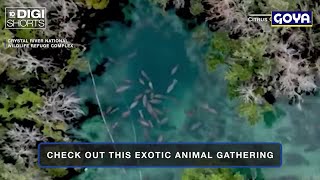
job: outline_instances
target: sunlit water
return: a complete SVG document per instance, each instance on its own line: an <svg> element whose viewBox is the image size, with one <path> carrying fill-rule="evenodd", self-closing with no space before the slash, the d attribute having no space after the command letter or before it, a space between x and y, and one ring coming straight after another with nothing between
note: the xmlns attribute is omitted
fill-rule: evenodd
<svg viewBox="0 0 320 180"><path fill-rule="evenodd" d="M95 77L98 94L104 112L106 112L109 106L118 107L119 111L106 115L106 121L116 142L154 142L160 139L173 142L182 141L204 142L211 141L255 141L282 142L284 153L284 167L277 169L262 169L266 179L276 179L276 177L294 175L307 179L312 176L320 180L319 167L320 158L317 146L320 136L319 130L320 126L319 121L320 114L317 110L320 102L311 97L305 102L303 111L299 111L295 108L284 103L277 104L279 111L272 117L275 121L270 128L263 121L255 127L250 127L245 120L239 117L236 111L237 103L228 98L226 92L226 83L223 77L225 70L221 66L215 73L208 73L203 58L206 47L198 41L191 38L193 33L185 29L183 23L174 14L140 3L135 3L136 8L131 16L134 24L130 28L116 23L112 24L112 28L102 29L96 34L109 36L106 41L93 40L88 57L93 68L104 58L109 58L112 62L107 65L106 71L103 75ZM156 180L180 180L181 169L88 169L75 179L116 180L126 179L131 180L145 179ZM140 74L142 70L147 74L152 84L154 93L168 95L168 99L163 100L161 104L153 105L163 113L158 119L169 119L166 123L162 124L149 115L141 100L128 117L123 118L122 113L128 110L129 106L134 102L135 97L149 88L149 81ZM109 142L110 138L107 134L103 120L99 115L86 121L79 130L75 131L76 136L92 142ZM90 79L77 87L78 95L86 100L96 103L92 82ZM143 112L145 119L152 121L153 127L144 127L139 121L139 109ZM178 82L171 93L166 94L167 89L175 78ZM116 89L125 85L130 85L129 89L122 93L116 93ZM201 108L206 103L218 113L212 113ZM176 74L170 75L171 69L179 64ZM139 78L143 79L145 86L139 82ZM306 148L310 148L308 152L304 152Z"/></svg>

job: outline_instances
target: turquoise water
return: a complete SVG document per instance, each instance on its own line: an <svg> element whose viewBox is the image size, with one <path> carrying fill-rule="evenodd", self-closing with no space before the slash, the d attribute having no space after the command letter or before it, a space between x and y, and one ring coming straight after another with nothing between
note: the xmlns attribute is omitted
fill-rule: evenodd
<svg viewBox="0 0 320 180"><path fill-rule="evenodd" d="M282 142L284 153L284 167L277 169L262 169L266 179L275 179L280 176L297 175L301 178L308 179L312 176L320 180L319 167L320 161L319 150L305 152L304 149L310 146L309 150L319 142L319 119L320 115L317 110L319 106L319 100L315 98L307 98L303 106L304 111L298 111L296 107L287 105L286 100L276 105L280 113L273 117L271 127L262 121L258 125L253 127L249 126L245 119L239 117L236 111L237 102L229 99L226 93L226 82L224 78L225 67L219 67L215 73L208 73L203 58L206 49L206 45L192 38L193 33L185 29L183 24L174 13L166 12L137 1L135 3L136 8L131 16L134 22L131 28L113 22L111 28L99 30L98 35L108 35L107 41L94 40L88 58L93 68L104 58L112 59L112 63L108 64L105 73L100 76L94 76L100 101L104 113L109 106L118 107L119 111L106 115L106 121L109 126L118 126L111 130L114 141L144 141L156 141L161 137L165 141L175 142L180 141L255 141ZM88 169L76 179L117 180L127 179L132 180L144 179L159 180L180 180L181 169ZM146 86L139 83L138 79L142 77L141 73L142 69L148 75L152 83L155 94L166 94L166 89L175 78L178 82L174 89L162 103L154 106L163 112L159 119L168 118L168 122L160 125L147 111L143 106L141 101L131 112L130 116L123 118L121 113L126 112L136 96L148 89L148 80L144 79ZM104 122L100 115L86 121L79 130L75 131L76 136L92 142L111 141L104 126ZM89 78L88 80L77 87L78 95L86 100L96 103L92 82ZM140 109L146 117L155 127L145 127L138 122ZM116 89L125 85L130 85L129 89L122 93L116 93ZM211 113L201 108L206 103L218 113ZM179 64L176 74L170 75L172 68Z"/></svg>

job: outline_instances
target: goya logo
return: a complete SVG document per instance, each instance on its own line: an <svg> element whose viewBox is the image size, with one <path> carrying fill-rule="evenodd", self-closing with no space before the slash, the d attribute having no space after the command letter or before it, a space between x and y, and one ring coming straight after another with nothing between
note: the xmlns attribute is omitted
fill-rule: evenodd
<svg viewBox="0 0 320 180"><path fill-rule="evenodd" d="M312 11L272 11L271 22L271 26L274 27L312 27L313 23L312 17Z"/></svg>

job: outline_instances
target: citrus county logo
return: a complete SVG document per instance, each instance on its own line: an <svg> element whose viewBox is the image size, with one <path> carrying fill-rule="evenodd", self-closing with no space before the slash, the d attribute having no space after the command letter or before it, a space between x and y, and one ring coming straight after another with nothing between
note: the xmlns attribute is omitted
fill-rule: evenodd
<svg viewBox="0 0 320 180"><path fill-rule="evenodd" d="M46 27L46 8L40 7L20 8L22 7L6 7L5 10L5 28L8 29L45 29Z"/></svg>

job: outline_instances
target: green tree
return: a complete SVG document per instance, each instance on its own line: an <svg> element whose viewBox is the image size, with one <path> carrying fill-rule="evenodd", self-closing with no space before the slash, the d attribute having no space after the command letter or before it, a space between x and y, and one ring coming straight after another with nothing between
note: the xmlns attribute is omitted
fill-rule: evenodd
<svg viewBox="0 0 320 180"><path fill-rule="evenodd" d="M105 9L108 5L109 4L109 0L85 0L85 3L88 8L91 9L91 8L99 10Z"/></svg>
<svg viewBox="0 0 320 180"><path fill-rule="evenodd" d="M245 180L244 176L243 176L238 172L234 172L230 169L226 169L224 168L220 169L216 169L212 168L213 169L203 168L199 168L195 169L187 169L183 172L182 179L183 180Z"/></svg>
<svg viewBox="0 0 320 180"><path fill-rule="evenodd" d="M39 92L35 93L31 91L27 88L24 88L21 94L20 94L9 87L4 88L6 89L1 89L4 91L4 95L0 96L0 103L4 107L0 109L0 116L4 118L8 121L12 120L13 119L21 120L26 119L34 120L33 118L36 112L43 104L43 100Z"/></svg>
<svg viewBox="0 0 320 180"><path fill-rule="evenodd" d="M29 168L21 167L21 166L8 163L4 163L3 160L0 160L0 179L3 180L26 180L37 179L46 180L50 180L52 179L48 176L42 171L34 167L35 168Z"/></svg>
<svg viewBox="0 0 320 180"><path fill-rule="evenodd" d="M191 6L190 9L190 13L195 16L196 16L204 12L205 9L204 8L202 4L202 0L191 0L190 2Z"/></svg>
<svg viewBox="0 0 320 180"><path fill-rule="evenodd" d="M38 30L30 29L18 29L15 34L15 35L17 38L26 39L35 39L36 37L38 32L36 31Z"/></svg>

